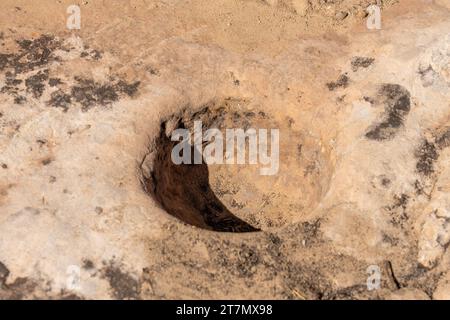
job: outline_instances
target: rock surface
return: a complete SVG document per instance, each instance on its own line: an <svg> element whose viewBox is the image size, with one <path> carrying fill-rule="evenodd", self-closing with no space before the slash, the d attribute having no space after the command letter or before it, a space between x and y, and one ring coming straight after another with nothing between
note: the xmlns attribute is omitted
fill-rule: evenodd
<svg viewBox="0 0 450 320"><path fill-rule="evenodd" d="M2 0L0 15L0 232L0 299L62 298L81 299L247 299L394 299L421 298L448 299L450 193L450 12L445 1L381 1L383 29L367 30L364 16L369 1L225 1L132 1L84 2L81 6L82 30L67 30L65 25L67 1L22 2ZM171 172L165 142L174 129L202 117L207 121L241 126L280 128L280 174L262 177L253 166L204 166L197 170ZM47 19L48 12L54 12L60 19Z"/></svg>

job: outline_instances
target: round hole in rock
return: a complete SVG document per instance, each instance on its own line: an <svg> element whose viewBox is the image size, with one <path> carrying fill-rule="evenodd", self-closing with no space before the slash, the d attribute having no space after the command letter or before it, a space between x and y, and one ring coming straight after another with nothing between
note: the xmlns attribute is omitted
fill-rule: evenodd
<svg viewBox="0 0 450 320"><path fill-rule="evenodd" d="M189 224L209 230L227 232L250 232L277 228L300 221L313 211L327 190L332 172L329 150L306 130L293 130L293 120L285 117L285 122L262 111L251 109L245 100L235 99L227 99L211 103L195 110L186 109L162 121L159 136L151 143L150 152L143 161L143 177L145 190L154 197L168 213ZM186 129L193 134L195 121L201 121L203 134L208 129L215 128L219 129L224 139L224 155L231 150L226 150L227 129L243 129L245 133L250 129L267 129L267 151L266 156L270 157L272 149L270 137L271 131L276 128L279 132L279 168L271 175L261 175L261 168L269 168L271 164L258 162L254 164L249 163L250 140L247 136L244 147L246 156L245 164L206 164L203 158L202 164L194 164L195 146L191 146L191 164L175 164L171 159L172 149L180 142L170 140L175 129ZM211 141L203 141L202 151ZM237 161L237 143L235 143L234 156Z"/></svg>

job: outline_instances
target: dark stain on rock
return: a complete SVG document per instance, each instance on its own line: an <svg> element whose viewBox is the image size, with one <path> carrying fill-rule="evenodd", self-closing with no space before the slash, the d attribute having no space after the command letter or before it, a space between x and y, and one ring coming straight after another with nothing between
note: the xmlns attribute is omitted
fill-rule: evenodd
<svg viewBox="0 0 450 320"><path fill-rule="evenodd" d="M67 111L71 103L72 99L70 95L65 93L61 90L60 90L53 92L49 101L48 102L49 105L54 107L63 109L64 112L68 112Z"/></svg>
<svg viewBox="0 0 450 320"><path fill-rule="evenodd" d="M102 54L100 51L93 49L94 50L89 50L81 52L80 57L83 58L96 60L100 60L102 58Z"/></svg>
<svg viewBox="0 0 450 320"><path fill-rule="evenodd" d="M1 262L0 263L0 288L4 285L10 273L9 269Z"/></svg>
<svg viewBox="0 0 450 320"><path fill-rule="evenodd" d="M345 74L343 74L339 76L338 80L334 82L330 82L326 84L329 90L332 91L333 91L338 88L344 88L348 87L350 80L350 78Z"/></svg>
<svg viewBox="0 0 450 320"><path fill-rule="evenodd" d="M368 139L380 141L388 140L394 138L397 132L404 122L405 117L409 114L411 105L410 92L403 87L397 84L385 84L379 89L378 94L377 101L381 101L381 103L385 105L384 119L380 123L373 125L365 135Z"/></svg>
<svg viewBox="0 0 450 320"><path fill-rule="evenodd" d="M416 168L418 172L426 176L431 175L434 171L434 162L438 159L439 155L436 147L434 143L429 141L425 140L419 147L416 151L415 155L417 159Z"/></svg>
<svg viewBox="0 0 450 320"><path fill-rule="evenodd" d="M140 286L138 281L134 279L131 275L127 273L122 271L119 267L111 263L104 270L104 276L108 281L112 290L112 293L116 299L121 299L119 300L128 299L138 299L140 292Z"/></svg>
<svg viewBox="0 0 450 320"><path fill-rule="evenodd" d="M14 102L15 104L19 104L19 105L23 104L28 100L23 96L19 95L14 98Z"/></svg>
<svg viewBox="0 0 450 320"><path fill-rule="evenodd" d="M40 98L42 95L45 89L45 84L44 82L48 80L49 76L49 72L47 68L46 70L40 71L36 74L32 76L31 76L25 80L25 84L28 92L30 92L33 94L34 98Z"/></svg>
<svg viewBox="0 0 450 320"><path fill-rule="evenodd" d="M82 264L83 269L88 270L94 269L94 267L95 267L93 262L89 259L84 259L83 262L83 266Z"/></svg>
<svg viewBox="0 0 450 320"><path fill-rule="evenodd" d="M409 219L409 217L407 211L407 206L410 199L410 198L411 197L406 194L401 194L400 196L396 195L394 195L394 200L393 204L386 206L385 208L389 213L391 217L391 223L396 226L399 226L403 228L405 224Z"/></svg>
<svg viewBox="0 0 450 320"><path fill-rule="evenodd" d="M32 71L45 65L52 61L58 60L52 53L57 49L61 47L61 43L52 36L48 35L43 35L40 37L33 40L26 39L17 41L20 48L19 52L15 54L9 54L0 59L0 70L7 68L13 68L16 74Z"/></svg>
<svg viewBox="0 0 450 320"><path fill-rule="evenodd" d="M42 165L46 166L49 165L52 161L53 163L53 159L51 158L46 158L41 161Z"/></svg>
<svg viewBox="0 0 450 320"><path fill-rule="evenodd" d="M367 68L371 65L372 65L375 60L374 58L357 56L352 58L351 63L352 70L353 72L357 72L359 69L360 68Z"/></svg>
<svg viewBox="0 0 450 320"><path fill-rule="evenodd" d="M49 86L52 87L58 86L58 85L62 84L62 83L61 79L57 78L50 78L48 81Z"/></svg>
<svg viewBox="0 0 450 320"><path fill-rule="evenodd" d="M422 84L424 87L428 87L434 84L435 81L438 76L438 75L431 65L427 66L429 67L423 68L419 68L418 72L421 78Z"/></svg>
<svg viewBox="0 0 450 320"><path fill-rule="evenodd" d="M98 83L92 80L75 77L76 84L67 91L57 87L63 83L61 79L53 77L49 77L49 69L44 69L49 63L60 60L54 53L58 49L69 51L70 49L63 46L62 42L49 35L43 35L36 39L25 39L17 40L18 50L13 53L0 53L0 71L6 70L5 77L5 85L0 89L0 93L6 93L12 96L15 104L22 104L27 101L27 94L23 93L25 91L32 94L35 99L41 98L45 91L47 86L59 89L52 93L50 100L46 102L50 106L56 107L66 111L74 101L81 104L82 110L86 111L94 106L103 106L108 105L118 100L122 94L130 97L135 95L141 82L138 81L129 83L123 80L112 78L108 83ZM89 49L86 45L86 50L81 54L93 60L98 60L102 58L102 53L98 50ZM22 85L24 82L25 88Z"/></svg>
<svg viewBox="0 0 450 320"><path fill-rule="evenodd" d="M449 147L450 147L450 128L446 128L443 133L440 134L436 139L436 144L439 149L443 149Z"/></svg>
<svg viewBox="0 0 450 320"><path fill-rule="evenodd" d="M73 86L71 90L71 95L76 101L82 105L82 110L86 111L93 107L98 105L103 106L111 104L119 99L119 94L124 93L130 96L134 95L137 91L140 82L129 84L122 80L121 80L116 83L112 82L113 83L102 84L89 79L84 79L77 77L75 79L78 83L78 85Z"/></svg>
<svg viewBox="0 0 450 320"><path fill-rule="evenodd" d="M132 83L128 83L122 80L121 80L117 83L117 87L121 92L126 94L131 97L132 96L133 96L137 93L139 85L140 85L140 81L137 81Z"/></svg>
<svg viewBox="0 0 450 320"><path fill-rule="evenodd" d="M73 293L69 293L62 290L59 297L56 299L61 300L67 300L71 301L78 300L84 300L84 298L83 297Z"/></svg>
<svg viewBox="0 0 450 320"><path fill-rule="evenodd" d="M0 300L18 300L35 298L34 293L37 287L37 283L34 281L24 277L22 278L18 278L12 283L7 285L0 282Z"/></svg>
<svg viewBox="0 0 450 320"><path fill-rule="evenodd" d="M434 135L434 138L429 140L425 139L419 146L415 153L415 157L417 158L416 166L417 172L425 176L430 176L435 172L434 163L438 160L439 156L439 152L444 149L450 147L450 128L444 128L444 130L440 130L440 132Z"/></svg>

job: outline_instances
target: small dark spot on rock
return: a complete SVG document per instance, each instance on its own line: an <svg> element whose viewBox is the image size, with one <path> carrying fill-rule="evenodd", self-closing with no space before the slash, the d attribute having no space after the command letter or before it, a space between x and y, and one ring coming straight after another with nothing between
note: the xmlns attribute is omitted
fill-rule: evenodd
<svg viewBox="0 0 450 320"><path fill-rule="evenodd" d="M41 147L47 143L47 140L43 139L39 139L35 141L37 142L35 143L38 143L40 147Z"/></svg>
<svg viewBox="0 0 450 320"><path fill-rule="evenodd" d="M23 104L28 100L23 96L16 96L14 99L14 103L17 104L21 105L22 104Z"/></svg>
<svg viewBox="0 0 450 320"><path fill-rule="evenodd" d="M343 20L348 17L349 13L344 11L340 11L342 12L338 12L335 16L337 20Z"/></svg>
<svg viewBox="0 0 450 320"><path fill-rule="evenodd" d="M50 78L48 81L49 85L52 87L54 87L58 85L62 84L62 83L61 79L57 78Z"/></svg>
<svg viewBox="0 0 450 320"><path fill-rule="evenodd" d="M0 288L4 285L10 273L9 269L1 262L0 263Z"/></svg>
<svg viewBox="0 0 450 320"><path fill-rule="evenodd" d="M49 165L53 160L54 159L48 158L45 159L40 162L45 166Z"/></svg>
<svg viewBox="0 0 450 320"><path fill-rule="evenodd" d="M437 136L436 140L436 144L440 150L441 149L442 149L450 147L450 128L447 128L444 132Z"/></svg>
<svg viewBox="0 0 450 320"><path fill-rule="evenodd" d="M7 169L8 168L7 164L3 163L2 163L1 167L4 169Z"/></svg>
<svg viewBox="0 0 450 320"><path fill-rule="evenodd" d="M139 297L140 287L138 281L129 274L124 272L118 267L113 265L110 265L105 268L104 273L105 278L108 280L113 294L116 299L136 299Z"/></svg>
<svg viewBox="0 0 450 320"><path fill-rule="evenodd" d="M330 91L333 91L338 88L344 88L348 87L350 80L350 78L345 74L341 74L343 75L340 75L337 81L327 83L327 86Z"/></svg>
<svg viewBox="0 0 450 320"><path fill-rule="evenodd" d="M391 184L391 180L389 178L383 177L381 181L382 186L387 187Z"/></svg>
<svg viewBox="0 0 450 320"><path fill-rule="evenodd" d="M99 214L103 213L103 208L102 207L98 207L98 205L95 209L95 211L98 215Z"/></svg>
<svg viewBox="0 0 450 320"><path fill-rule="evenodd" d="M434 70L430 64L427 68L423 68L419 69L418 73L420 74L421 78L422 84L424 87L428 87L434 84L435 81L438 76L438 75Z"/></svg>
<svg viewBox="0 0 450 320"><path fill-rule="evenodd" d="M93 50L91 54L91 55L94 60L98 60L102 58L102 54L101 52L97 50Z"/></svg>
<svg viewBox="0 0 450 320"><path fill-rule="evenodd" d="M364 57L356 56L358 57L353 57L351 63L352 71L354 72L358 71L359 68L367 68L371 65L372 65L375 60L374 58Z"/></svg>
<svg viewBox="0 0 450 320"><path fill-rule="evenodd" d="M416 168L418 172L426 176L431 175L434 171L434 162L438 159L439 155L436 147L434 143L425 140L419 147L416 151L415 155L417 159Z"/></svg>
<svg viewBox="0 0 450 320"><path fill-rule="evenodd" d="M131 84L129 84L122 80L120 80L117 85L120 91L125 93L129 96L133 96L137 91L140 84L140 81L137 81Z"/></svg>
<svg viewBox="0 0 450 320"><path fill-rule="evenodd" d="M49 79L48 78L48 69L47 69L43 71L39 71L36 75L31 76L25 80L25 84L27 88L27 91L32 92L34 97L37 98L41 97L43 93L45 88L44 82Z"/></svg>
<svg viewBox="0 0 450 320"><path fill-rule="evenodd" d="M93 262L89 259L85 259L84 258L82 267L87 270L91 269L95 269L93 268L95 267Z"/></svg>
<svg viewBox="0 0 450 320"><path fill-rule="evenodd" d="M152 75L159 75L159 71L153 67L151 66L149 66L145 69Z"/></svg>
<svg viewBox="0 0 450 320"><path fill-rule="evenodd" d="M67 111L71 103L71 96L65 93L61 90L60 90L53 92L49 101L48 102L49 105L58 108L62 108L64 112L68 112Z"/></svg>

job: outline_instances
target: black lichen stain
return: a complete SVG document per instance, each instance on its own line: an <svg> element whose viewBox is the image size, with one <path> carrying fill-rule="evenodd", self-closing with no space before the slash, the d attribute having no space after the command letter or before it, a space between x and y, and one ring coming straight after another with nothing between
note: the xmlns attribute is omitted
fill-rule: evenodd
<svg viewBox="0 0 450 320"><path fill-rule="evenodd" d="M42 165L46 166L50 164L50 163L54 161L52 158L48 157L49 158L46 158L41 161Z"/></svg>
<svg viewBox="0 0 450 320"><path fill-rule="evenodd" d="M371 65L372 65L375 60L374 58L365 57L355 56L351 61L351 63L352 71L355 72L359 70L359 68L367 68Z"/></svg>
<svg viewBox="0 0 450 320"><path fill-rule="evenodd" d="M398 226L402 228L404 228L406 223L408 222L409 218L407 211L407 207L410 199L410 196L406 194L401 194L400 196L396 195L394 195L394 201L392 205L388 205L385 209L390 213L391 217L391 222L394 226Z"/></svg>
<svg viewBox="0 0 450 320"><path fill-rule="evenodd" d="M31 76L25 80L25 84L28 92L31 92L36 99L41 97L45 89L45 82L48 80L49 76L49 72L47 68L46 70L40 71L36 74L32 76Z"/></svg>
<svg viewBox="0 0 450 320"><path fill-rule="evenodd" d="M18 104L22 104L27 101L26 97L21 92L25 90L20 85L25 81L26 91L32 93L35 99L41 97L45 89L45 82L48 78L48 70L41 70L25 79L26 76L24 74L32 73L36 70L44 68L49 63L59 59L52 53L61 47L61 43L53 37L49 35L43 35L35 40L24 39L16 41L19 47L18 51L14 53L4 53L0 54L0 71L6 70L5 77L5 86L1 88L0 92L9 94L14 97L14 103Z"/></svg>
<svg viewBox="0 0 450 320"><path fill-rule="evenodd" d="M0 93L5 93L13 97L15 104L22 104L26 102L29 94L36 99L41 98L48 87L56 88L51 94L50 100L46 101L48 106L59 108L66 112L74 102L79 103L84 112L95 106L105 106L119 100L122 94L130 97L135 95L140 85L139 81L129 83L123 80L113 77L106 83L98 83L93 80L74 77L75 84L67 89L62 88L63 81L55 77L50 77L48 66L51 62L60 61L59 57L53 53L57 50L70 51L60 41L49 35L43 35L34 40L26 39L16 41L19 48L14 53L0 53L0 72L5 70L5 85L0 89ZM99 50L90 49L84 52L92 60L99 60L103 56Z"/></svg>
<svg viewBox="0 0 450 320"><path fill-rule="evenodd" d="M49 101L48 100L48 104L54 107L58 108L62 108L64 112L67 112L72 100L72 97L68 94L64 93L61 89L57 91L53 92Z"/></svg>
<svg viewBox="0 0 450 320"><path fill-rule="evenodd" d="M104 276L108 281L112 290L112 293L115 298L120 300L127 299L138 299L140 294L140 283L129 274L123 271L117 266L112 263L108 264L103 271L104 272Z"/></svg>
<svg viewBox="0 0 450 320"><path fill-rule="evenodd" d="M57 78L50 78L48 81L49 86L52 87L58 86L58 85L62 84L62 83L61 79Z"/></svg>
<svg viewBox="0 0 450 320"><path fill-rule="evenodd" d="M74 100L82 105L82 110L86 111L93 107L98 105L103 106L108 105L118 100L121 93L124 93L129 96L133 96L137 91L140 82L139 81L129 84L122 80L114 82L103 84L96 82L93 80L76 77L75 80L79 83L71 88L71 95Z"/></svg>
<svg viewBox="0 0 450 320"><path fill-rule="evenodd" d="M417 158L416 166L417 172L425 176L431 176L435 171L434 164L439 158L439 152L444 149L450 147L450 128L444 128L444 130L440 130L440 132L434 135L434 138L428 140L426 139L420 144L415 153L415 157Z"/></svg>
<svg viewBox="0 0 450 320"><path fill-rule="evenodd" d="M91 50L83 51L80 55L81 58L83 58L95 60L100 60L102 57L103 56L101 52L98 50L92 49L94 50Z"/></svg>
<svg viewBox="0 0 450 320"><path fill-rule="evenodd" d="M40 37L33 40L26 39L16 41L19 46L19 52L12 54L0 54L0 71L6 68L13 68L15 75L19 74L35 70L35 69L40 68L57 59L53 54L55 50L61 47L61 43L52 36L48 35L43 35Z"/></svg>
<svg viewBox="0 0 450 320"><path fill-rule="evenodd" d="M345 74L343 74L339 76L339 78L334 82L330 82L326 84L329 90L332 91L333 91L338 88L344 88L348 87L350 80L350 78Z"/></svg>
<svg viewBox="0 0 450 320"><path fill-rule="evenodd" d="M416 151L415 155L417 159L416 168L418 172L426 176L430 176L434 171L434 163L439 157L438 151L435 144L426 140L425 140Z"/></svg>
<svg viewBox="0 0 450 320"><path fill-rule="evenodd" d="M410 113L411 101L409 91L400 85L396 84L383 84L378 93L378 99L381 100L385 107L384 119L379 123L373 126L365 135L367 139L380 141L389 140L395 137L396 133L403 124L405 117Z"/></svg>
<svg viewBox="0 0 450 320"><path fill-rule="evenodd" d="M88 259L83 259L83 266L82 264L83 269L88 270L94 269L95 267L94 262L93 264L92 260Z"/></svg>

